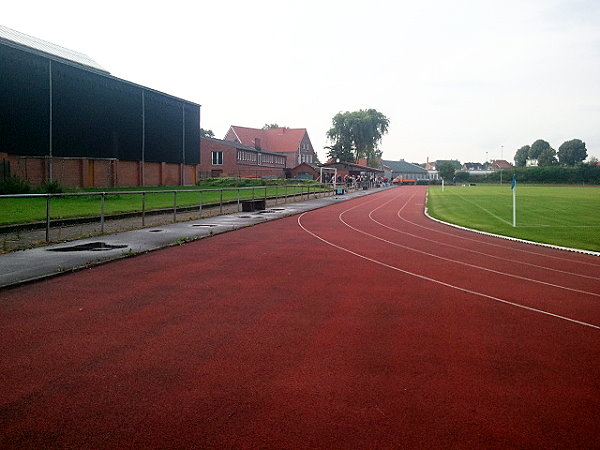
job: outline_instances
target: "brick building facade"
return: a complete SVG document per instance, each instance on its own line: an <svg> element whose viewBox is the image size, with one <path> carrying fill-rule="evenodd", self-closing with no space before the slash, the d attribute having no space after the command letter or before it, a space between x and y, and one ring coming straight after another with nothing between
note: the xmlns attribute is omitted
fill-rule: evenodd
<svg viewBox="0 0 600 450"><path fill-rule="evenodd" d="M198 178L215 177L230 177L285 178L286 156L258 149L235 142L202 137L200 145L200 164L198 168Z"/></svg>

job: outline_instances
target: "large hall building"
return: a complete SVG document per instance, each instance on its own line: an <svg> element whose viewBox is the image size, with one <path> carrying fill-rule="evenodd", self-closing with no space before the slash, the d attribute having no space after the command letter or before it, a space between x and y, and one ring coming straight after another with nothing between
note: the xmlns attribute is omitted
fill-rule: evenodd
<svg viewBox="0 0 600 450"><path fill-rule="evenodd" d="M48 181L58 181L63 187L90 187L176 185L194 184L197 180L197 168L200 158L200 105L115 77L88 56L50 43L0 25L0 154L1 174L16 176L36 186Z"/></svg>

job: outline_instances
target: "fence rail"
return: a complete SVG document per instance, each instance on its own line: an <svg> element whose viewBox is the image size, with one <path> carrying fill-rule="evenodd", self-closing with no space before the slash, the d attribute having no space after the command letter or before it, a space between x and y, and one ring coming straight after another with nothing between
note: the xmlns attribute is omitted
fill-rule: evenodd
<svg viewBox="0 0 600 450"><path fill-rule="evenodd" d="M173 222L177 221L178 210L184 209L188 211L198 209L198 216L202 218L203 208L212 207L219 207L219 214L223 214L223 207L227 204L237 204L237 213L245 200L252 200L261 199L274 201L277 205L282 199L285 204L292 198L292 201L310 199L311 195L316 198L318 194L332 195L336 193L334 186L326 184L314 185L292 184L286 185L217 188L207 189L185 189L138 191L113 191L65 193L16 194L0 195L0 199L37 198L45 198L45 239L49 243L52 222L70 220L66 217L52 218L52 208L53 200L65 198L80 197L98 197L98 215L85 215L88 224L100 220L100 233L104 233L105 220L115 216L106 214L106 206L111 201L111 197L123 195L140 197L139 208L123 210L118 212L137 215L141 216L142 227L146 225L146 214L151 212L172 210ZM172 195L172 207L148 208L148 197L153 194ZM189 200L183 204L178 204L178 194L191 194L198 194L197 202L190 204ZM80 219L82 216L74 216L70 219ZM207 196L218 201L206 200Z"/></svg>

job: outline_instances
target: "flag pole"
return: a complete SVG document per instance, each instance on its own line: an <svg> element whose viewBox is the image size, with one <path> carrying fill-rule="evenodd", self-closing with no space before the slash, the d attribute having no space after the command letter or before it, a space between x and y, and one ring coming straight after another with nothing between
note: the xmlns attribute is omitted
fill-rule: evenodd
<svg viewBox="0 0 600 450"><path fill-rule="evenodd" d="M516 177L513 173L513 176L511 186L512 194L513 212L512 216L513 220L512 226L516 228Z"/></svg>

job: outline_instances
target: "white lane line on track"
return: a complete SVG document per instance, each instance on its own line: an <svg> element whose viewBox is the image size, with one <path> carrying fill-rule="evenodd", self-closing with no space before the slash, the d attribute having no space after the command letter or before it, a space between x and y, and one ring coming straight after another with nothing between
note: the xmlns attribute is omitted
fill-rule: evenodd
<svg viewBox="0 0 600 450"><path fill-rule="evenodd" d="M447 287L456 290L498 302L533 312L538 313L595 329L600 329L600 326L581 321L556 314L546 311L526 306L486 294L464 288L429 277L402 269L385 263L355 252L351 250L333 243L319 236L306 228L302 223L302 218L311 211L305 212L298 216L297 222L302 230L324 243L342 251L378 265L427 281Z"/></svg>
<svg viewBox="0 0 600 450"><path fill-rule="evenodd" d="M349 228L368 237L376 239L391 245L438 259L480 270L525 281L536 283L551 287L565 290L591 296L600 297L600 294L559 285L521 276L499 271L468 263L454 259L448 258L397 243L382 238L354 227L346 222L343 218L344 214L364 204L360 204L343 211L338 215L338 219ZM411 196L400 210L401 211L414 196ZM391 202L392 200L383 204Z"/></svg>
<svg viewBox="0 0 600 450"><path fill-rule="evenodd" d="M540 265L502 257L466 248L451 244L438 240L427 238L391 227L378 221L372 217L373 213L396 199L398 197L395 197L384 203L369 213L369 218L377 224L392 231L413 237L425 241L430 242L459 250L492 258L509 262L513 264L519 264L555 272L577 277L595 280L600 280L600 277L596 277L572 272L562 270ZM399 214L415 195L414 193L397 212L398 217L402 218Z"/></svg>

